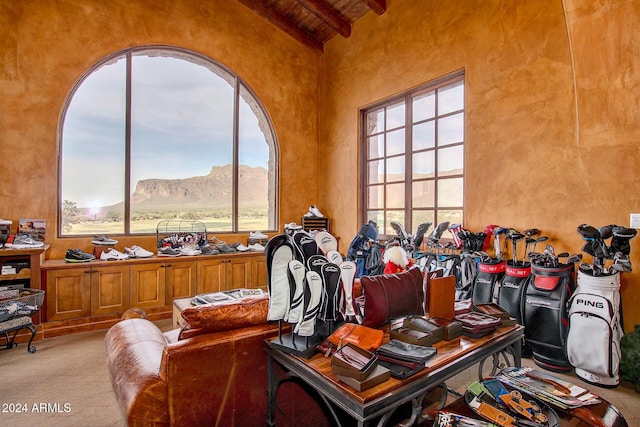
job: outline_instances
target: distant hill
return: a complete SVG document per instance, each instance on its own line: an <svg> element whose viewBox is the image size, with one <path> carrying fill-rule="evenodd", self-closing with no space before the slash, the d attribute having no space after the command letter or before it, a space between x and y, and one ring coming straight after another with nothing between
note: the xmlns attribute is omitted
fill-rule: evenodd
<svg viewBox="0 0 640 427"><path fill-rule="evenodd" d="M190 208L194 207L205 208L228 207L231 199L232 183L232 168L230 164L225 166L213 166L208 175L181 179L149 179L138 181L135 190L131 196L132 207L152 209L159 208ZM268 188L268 171L264 168L239 165L239 180L241 184L241 204L246 206L259 205L266 205Z"/></svg>

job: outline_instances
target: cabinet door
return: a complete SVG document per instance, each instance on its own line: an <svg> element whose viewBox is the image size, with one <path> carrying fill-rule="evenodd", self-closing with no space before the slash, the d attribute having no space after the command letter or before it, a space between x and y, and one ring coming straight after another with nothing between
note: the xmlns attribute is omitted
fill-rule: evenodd
<svg viewBox="0 0 640 427"><path fill-rule="evenodd" d="M225 278L225 290L240 288L248 288L252 287L251 266L252 258L248 257L234 258L227 260L227 274Z"/></svg>
<svg viewBox="0 0 640 427"><path fill-rule="evenodd" d="M163 264L143 264L141 265L132 265L130 268L130 307L144 308L159 307L165 306L165 276L166 272Z"/></svg>
<svg viewBox="0 0 640 427"><path fill-rule="evenodd" d="M73 268L75 269L55 270L47 271L46 276L46 282L47 286L46 295L47 321L64 320L89 316L91 309L91 301L90 297L91 293L91 274L89 268Z"/></svg>
<svg viewBox="0 0 640 427"><path fill-rule="evenodd" d="M130 307L129 294L129 266L115 266L113 267L100 267L92 269L91 276L91 315L97 315L119 313L126 311Z"/></svg>
<svg viewBox="0 0 640 427"><path fill-rule="evenodd" d="M192 261L186 262L182 261L178 262L177 261L166 264L163 264L165 271L166 302L168 306L173 299L189 297L196 295L196 262Z"/></svg>
<svg viewBox="0 0 640 427"><path fill-rule="evenodd" d="M216 259L212 260L197 261L197 288L196 290L198 294L205 293L218 292L225 289L224 282L225 284L225 270L228 260L222 259Z"/></svg>
<svg viewBox="0 0 640 427"><path fill-rule="evenodd" d="M267 291L268 286L267 277L266 257L264 256L252 258L252 263L251 270L252 274L251 287L254 288L259 288L265 291Z"/></svg>

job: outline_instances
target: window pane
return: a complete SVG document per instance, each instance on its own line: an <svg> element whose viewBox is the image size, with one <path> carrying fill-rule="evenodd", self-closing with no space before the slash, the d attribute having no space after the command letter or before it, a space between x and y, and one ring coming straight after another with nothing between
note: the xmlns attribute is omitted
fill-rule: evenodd
<svg viewBox="0 0 640 427"><path fill-rule="evenodd" d="M262 110L255 100L244 87L241 87L239 110L238 143L238 162L239 166L238 187L238 231L265 230L274 229L275 225L269 218L275 218L275 173L270 175L269 170L276 170L268 166L276 161L271 149L274 144L267 120Z"/></svg>
<svg viewBox="0 0 640 427"><path fill-rule="evenodd" d="M378 160L374 161L368 162L368 183L371 184L381 183L384 182L384 160Z"/></svg>
<svg viewBox="0 0 640 427"><path fill-rule="evenodd" d="M277 147L271 123L257 99L234 75L207 58L170 48L129 49L118 57L106 59L81 80L64 108L64 121L61 125L60 178L60 206L61 234L122 234L128 229L132 233L155 233L158 222L163 219L201 220L212 231L275 230L277 182ZM130 207L131 218L123 217L127 203ZM126 70L129 57L131 70L129 83ZM130 129L125 126L127 112L130 112ZM127 105L127 87L130 87L130 111ZM237 213L232 209L237 199Z"/></svg>
<svg viewBox="0 0 640 427"><path fill-rule="evenodd" d="M438 210L438 222L441 223L447 221L451 224L463 224L463 211L460 209L453 209L451 210ZM442 236L443 239L452 239L453 237L450 231L447 229Z"/></svg>
<svg viewBox="0 0 640 427"><path fill-rule="evenodd" d="M380 185L375 186L370 186L368 189L368 196L367 209L380 209L384 208L384 186Z"/></svg>
<svg viewBox="0 0 640 427"><path fill-rule="evenodd" d="M395 184L390 184L385 186L386 196L386 207L389 209L396 209L404 207L405 193L404 195L405 187L404 183L399 183Z"/></svg>
<svg viewBox="0 0 640 427"><path fill-rule="evenodd" d="M412 183L412 206L416 208L431 208L435 207L435 180L429 180L427 181L417 181Z"/></svg>
<svg viewBox="0 0 640 427"><path fill-rule="evenodd" d="M386 221L384 225L384 234L392 236L396 236L397 234L391 225L391 222L398 222L404 226L405 222L405 218L404 211L395 210L387 211L387 216Z"/></svg>
<svg viewBox="0 0 640 427"><path fill-rule="evenodd" d="M413 151L435 147L435 121L430 121L413 126L413 139L412 143L413 147Z"/></svg>
<svg viewBox="0 0 640 427"><path fill-rule="evenodd" d="M368 158L370 159L379 158L384 156L384 134L380 134L375 136L370 137L367 139L368 143Z"/></svg>
<svg viewBox="0 0 640 427"><path fill-rule="evenodd" d="M405 152L405 134L404 129L400 129L395 131L387 133L387 156L392 156L397 154L401 154Z"/></svg>
<svg viewBox="0 0 640 427"><path fill-rule="evenodd" d="M401 181L405 179L405 156L398 156L391 158L387 159L386 163L387 167L386 172L386 182Z"/></svg>
<svg viewBox="0 0 640 427"><path fill-rule="evenodd" d="M438 120L438 145L441 146L447 145L453 143L462 142L464 137L464 113L460 113L452 116L446 117Z"/></svg>
<svg viewBox="0 0 640 427"><path fill-rule="evenodd" d="M118 234L124 232L125 127L126 73L126 59L122 57L94 71L79 85L68 106L62 131L61 157L61 215L62 233L69 235L84 234Z"/></svg>
<svg viewBox="0 0 640 427"><path fill-rule="evenodd" d="M438 114L443 115L455 111L462 110L464 107L464 85L463 81L459 81L451 85L438 89Z"/></svg>
<svg viewBox="0 0 640 427"><path fill-rule="evenodd" d="M450 179L442 179L438 181L438 201L437 199L438 206L445 207L452 207L463 206L463 178L452 178ZM439 221L443 221L440 217Z"/></svg>
<svg viewBox="0 0 640 427"><path fill-rule="evenodd" d="M423 152L414 154L413 157L412 167L413 169L412 179L434 178L435 174L435 156L434 151Z"/></svg>
<svg viewBox="0 0 640 427"><path fill-rule="evenodd" d="M384 223L384 211L380 210L375 210L377 211L367 211L367 221L371 220L375 222L378 226L380 232L380 228Z"/></svg>
<svg viewBox="0 0 640 427"><path fill-rule="evenodd" d="M463 173L464 153L464 147L460 145L452 147L450 147L438 150L438 176L458 175Z"/></svg>
<svg viewBox="0 0 640 427"><path fill-rule="evenodd" d="M400 102L400 103L387 107L387 117L386 130L393 129L404 126L405 122L405 106L404 102Z"/></svg>
<svg viewBox="0 0 640 427"><path fill-rule="evenodd" d="M155 224L147 224L143 219L153 212L162 219L181 218L207 220L216 218L215 229L231 231L233 129L233 87L218 75L201 65L173 57L149 56L144 54L134 56L132 64L131 135L131 172L132 192L131 196L132 232L146 232L155 231ZM147 229L149 225L154 226L152 230Z"/></svg>
<svg viewBox="0 0 640 427"><path fill-rule="evenodd" d="M368 135L381 132L384 130L384 109L380 109L375 111L370 112L367 114L366 125L367 126L366 133Z"/></svg>
<svg viewBox="0 0 640 427"><path fill-rule="evenodd" d="M413 123L421 121L435 116L435 91L431 91L424 94L419 95L413 98Z"/></svg>
<svg viewBox="0 0 640 427"><path fill-rule="evenodd" d="M433 228L434 221L435 215L433 210L412 210L412 220L413 228L412 232L414 233L420 224L428 222L432 224L426 231L424 236L426 237L432 232Z"/></svg>

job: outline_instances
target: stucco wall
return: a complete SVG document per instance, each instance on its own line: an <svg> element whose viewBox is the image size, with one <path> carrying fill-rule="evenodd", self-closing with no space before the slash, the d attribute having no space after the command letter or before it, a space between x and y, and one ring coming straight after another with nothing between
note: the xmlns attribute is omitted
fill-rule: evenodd
<svg viewBox="0 0 640 427"><path fill-rule="evenodd" d="M146 1L142 0L24 0L18 1L0 0L0 156L3 170L0 191L0 218L12 219L16 227L19 218L45 218L47 223L46 242L52 245L48 257L62 258L67 249L78 247L91 251L90 239L56 239L57 191L58 121L65 98L76 81L91 66L108 55L128 47L143 45L170 45L189 49L217 60L239 75L263 103L274 125L280 148L280 215L277 221L279 227L285 222L300 220L300 216L316 198L317 187L318 77L319 56L301 45L237 1L224 0L193 1L187 0ZM155 237L143 239L119 238L122 245L140 244L155 247Z"/></svg>
<svg viewBox="0 0 640 427"><path fill-rule="evenodd" d="M465 228L480 232L488 223L521 229L539 227L558 251L581 252L583 241L575 230L581 222L599 226L613 223L629 226L629 213L640 212L639 195L640 125L638 121L640 73L639 51L640 2L632 1L538 0L534 1L466 0L439 2L424 0L387 0L388 11L380 17L370 13L355 24L350 39L334 38L327 44L321 63L321 84L319 156L319 201L331 218L339 218L333 230L347 245L359 227L358 200L353 191L358 181L358 109L459 69L465 69L466 92L465 165ZM622 289L626 330L640 322L638 273L624 273ZM632 263L640 270L640 237L632 240Z"/></svg>

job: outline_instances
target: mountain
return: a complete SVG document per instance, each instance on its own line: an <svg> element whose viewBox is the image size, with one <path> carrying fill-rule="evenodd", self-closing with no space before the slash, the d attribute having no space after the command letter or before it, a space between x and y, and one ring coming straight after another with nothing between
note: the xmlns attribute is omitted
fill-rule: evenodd
<svg viewBox="0 0 640 427"><path fill-rule="evenodd" d="M228 207L231 201L232 181L232 168L230 164L223 166L213 166L208 175L181 179L147 179L138 181L135 190L131 196L132 207L139 208L154 208L193 207L203 208ZM268 172L266 168L240 165L239 170L240 193L239 197L242 205L263 205L267 204L268 184Z"/></svg>

